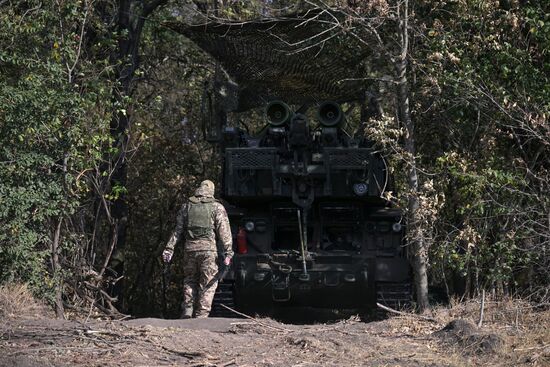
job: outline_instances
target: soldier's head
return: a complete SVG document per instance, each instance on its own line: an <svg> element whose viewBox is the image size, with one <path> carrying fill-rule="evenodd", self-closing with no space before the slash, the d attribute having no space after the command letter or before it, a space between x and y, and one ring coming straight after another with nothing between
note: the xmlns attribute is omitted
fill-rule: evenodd
<svg viewBox="0 0 550 367"><path fill-rule="evenodd" d="M213 182L209 180L203 180L195 192L195 196L212 197L214 196L215 186Z"/></svg>

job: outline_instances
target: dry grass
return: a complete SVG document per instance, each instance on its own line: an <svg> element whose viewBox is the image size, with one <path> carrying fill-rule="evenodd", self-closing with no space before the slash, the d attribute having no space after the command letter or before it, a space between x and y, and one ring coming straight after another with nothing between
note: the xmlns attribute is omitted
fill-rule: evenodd
<svg viewBox="0 0 550 367"><path fill-rule="evenodd" d="M477 331L482 335L494 334L503 340L503 345L495 352L488 352L474 353L472 346L465 343L457 343L451 346L447 342L440 346L446 349L450 360L459 365L461 361L467 365L492 366L550 366L550 310L537 308L525 300L509 298L505 299L498 299L486 298L485 302L483 324ZM476 325L479 323L481 299L473 299L461 302L455 301L448 307L438 307L433 309L430 316L437 322L429 322L421 320L414 316L391 316L387 323L387 333L395 335L401 334L416 338L426 338L431 339L434 332L441 329L451 321L461 319L469 321Z"/></svg>
<svg viewBox="0 0 550 367"><path fill-rule="evenodd" d="M518 364L525 364L537 366L546 366L550 365L550 310L540 311L536 312L531 309L522 309L518 317L519 322L512 324L508 324L506 337L508 346L507 355L511 358L515 358Z"/></svg>
<svg viewBox="0 0 550 367"><path fill-rule="evenodd" d="M35 299L26 284L19 284L8 284L0 286L0 317L5 318L45 317L48 313L48 309L44 304Z"/></svg>
<svg viewBox="0 0 550 367"><path fill-rule="evenodd" d="M501 299L486 298L485 302L483 322L480 331L496 334L503 338L505 345L498 356L483 356L484 364L490 365L496 361L498 365L509 366L523 365L536 366L545 366L550 365L550 309L538 309L525 300L509 298ZM453 302L450 308L440 308L433 310L434 317L444 323L457 319L464 319L479 324L481 299L473 299L463 302Z"/></svg>

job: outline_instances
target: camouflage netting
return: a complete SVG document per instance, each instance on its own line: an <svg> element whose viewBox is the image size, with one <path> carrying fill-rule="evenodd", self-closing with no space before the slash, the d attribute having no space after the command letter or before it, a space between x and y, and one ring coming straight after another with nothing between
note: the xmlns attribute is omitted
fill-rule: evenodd
<svg viewBox="0 0 550 367"><path fill-rule="evenodd" d="M167 23L168 27L189 38L201 48L218 60L233 82L233 87L227 92L235 95L234 102L225 110L238 112L265 105L269 100L278 99L296 104L333 100L339 102L343 102L363 99L368 86L363 77L371 74L371 70L377 68L380 58L374 48L367 49L335 15L327 12L311 12L302 15L273 19L261 19L244 23L232 23L210 20L201 25L189 25L182 22Z"/></svg>

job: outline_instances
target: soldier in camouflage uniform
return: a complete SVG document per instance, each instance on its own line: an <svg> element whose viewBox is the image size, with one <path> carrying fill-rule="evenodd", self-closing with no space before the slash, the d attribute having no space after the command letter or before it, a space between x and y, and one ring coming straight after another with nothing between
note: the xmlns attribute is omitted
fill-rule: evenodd
<svg viewBox="0 0 550 367"><path fill-rule="evenodd" d="M196 317L200 318L207 317L211 309L212 302L218 282L213 282L218 271L216 237L220 240L224 249L224 265L229 266L233 255L232 246L232 236L226 210L214 197L214 184L208 180L204 180L200 185L193 196L189 198L189 202L183 204L178 214L176 228L167 244L163 254L164 261L169 262L172 257L175 245L183 234L185 239L184 252L184 297L182 318Z"/></svg>

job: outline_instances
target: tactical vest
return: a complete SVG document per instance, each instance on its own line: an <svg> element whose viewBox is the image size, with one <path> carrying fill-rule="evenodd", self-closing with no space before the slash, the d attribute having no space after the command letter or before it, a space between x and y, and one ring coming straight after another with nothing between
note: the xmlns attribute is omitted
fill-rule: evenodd
<svg viewBox="0 0 550 367"><path fill-rule="evenodd" d="M188 240L203 239L210 238L213 233L214 227L212 220L213 206L215 199L211 198L201 198L191 197L188 204L187 222L186 239Z"/></svg>

